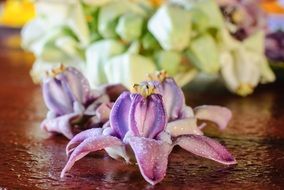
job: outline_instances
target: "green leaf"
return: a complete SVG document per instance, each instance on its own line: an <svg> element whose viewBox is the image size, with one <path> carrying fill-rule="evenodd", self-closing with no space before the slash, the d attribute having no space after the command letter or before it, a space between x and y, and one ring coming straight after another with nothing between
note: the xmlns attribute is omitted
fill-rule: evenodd
<svg viewBox="0 0 284 190"><path fill-rule="evenodd" d="M189 50L186 53L190 60L192 64L194 64L197 68L203 72L210 74L216 73L218 72L220 68L219 57L219 52L217 48L216 44L213 38L209 35L201 35L201 36L194 38L190 44Z"/></svg>
<svg viewBox="0 0 284 190"><path fill-rule="evenodd" d="M170 75L174 75L178 72L181 61L181 54L177 52L171 51L159 51L155 53L155 62L157 63L159 70L163 70L167 71Z"/></svg>
<svg viewBox="0 0 284 190"><path fill-rule="evenodd" d="M160 7L156 12L150 19L148 23L148 29L157 40L162 47L166 50L182 51L187 48L190 40L191 24L191 20L189 12L180 7L172 5L167 4Z"/></svg>
<svg viewBox="0 0 284 190"><path fill-rule="evenodd" d="M129 13L124 15L119 18L117 28L116 26L116 31L119 36L124 40L128 42L130 42L138 39L141 35L143 27L143 24L144 20L142 16L131 13Z"/></svg>

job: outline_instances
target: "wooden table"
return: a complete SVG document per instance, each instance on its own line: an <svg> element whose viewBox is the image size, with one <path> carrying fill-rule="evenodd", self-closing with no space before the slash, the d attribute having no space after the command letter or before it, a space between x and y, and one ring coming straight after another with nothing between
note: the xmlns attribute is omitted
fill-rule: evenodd
<svg viewBox="0 0 284 190"><path fill-rule="evenodd" d="M170 157L167 174L163 182L153 187L147 184L141 176L136 165L127 165L123 162L110 159L103 151L90 155L77 162L64 180L59 178L60 172L66 162L65 146L68 141L62 136L51 136L40 130L39 125L47 111L43 103L40 87L33 84L29 76L32 60L31 56L18 49L10 49L0 45L0 168L0 189L109 189L205 189L284 189L284 82L280 80L276 83L259 87L253 95L246 98L242 98L229 93L222 87L218 87L203 89L192 87L185 89L188 104L192 106L204 104L219 104L229 107L233 112L233 118L228 128L223 132L218 131L214 126L206 128L206 134L219 140L231 151L238 161L238 165L229 167L217 164L211 161L197 157L178 148L174 149ZM1 43L5 39L2 32Z"/></svg>

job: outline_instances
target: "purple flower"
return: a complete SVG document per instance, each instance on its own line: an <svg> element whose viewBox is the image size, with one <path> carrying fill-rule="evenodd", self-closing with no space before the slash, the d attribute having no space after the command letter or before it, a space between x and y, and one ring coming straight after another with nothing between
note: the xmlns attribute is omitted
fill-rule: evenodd
<svg viewBox="0 0 284 190"><path fill-rule="evenodd" d="M205 120L210 121L217 124L221 130L225 129L232 116L231 111L225 107L217 106L200 106L193 109L185 104L185 98L183 93L180 87L178 86L173 78L169 77L165 71L161 71L148 75L148 82L155 86L157 92L163 96L163 100L167 114L168 118L168 122L176 121L180 123L186 120L185 123L186 126L190 127L189 123L196 124L196 119ZM200 128L204 128L203 124ZM201 130L199 133L202 134Z"/></svg>
<svg viewBox="0 0 284 190"><path fill-rule="evenodd" d="M217 2L219 5L225 19L227 26L228 29L233 36L237 39L241 41L252 35L257 31L262 30L266 30L267 24L266 25L267 19L266 15L260 6L260 1L258 0L218 0Z"/></svg>
<svg viewBox="0 0 284 190"><path fill-rule="evenodd" d="M279 30L269 34L266 37L266 47L265 51L266 55L271 62L277 63L284 62L284 31ZM284 20L284 17L283 18Z"/></svg>
<svg viewBox="0 0 284 190"><path fill-rule="evenodd" d="M89 153L99 150L105 149L110 156L116 159L120 157L124 158L127 162L131 161L127 146L131 148L142 175L146 181L153 185L161 181L165 177L168 161L168 156L175 145L178 145L184 149L197 155L228 165L237 163L232 156L223 146L214 140L202 135L196 124L196 119L191 112L184 108L184 105L180 105L181 108L175 108L171 99L163 99L165 94L159 92L160 89L155 81L149 82L144 82L140 85L135 85L132 93L128 92L123 92L113 105L110 115L110 122L106 124L103 128L97 128L84 131L75 136L67 145L66 150L69 159L61 174L62 178L68 170L69 171L76 161L82 158ZM205 110L211 110L201 107L196 110L196 115L200 116L204 119L212 119ZM164 92L174 93L170 88L167 83L160 85L166 89ZM216 117L221 126L225 124ZM169 79L169 85L173 85L171 79ZM173 102L178 99L172 99ZM172 118L167 117L172 116Z"/></svg>
<svg viewBox="0 0 284 190"><path fill-rule="evenodd" d="M185 100L184 94L183 93L180 87L178 87L178 86L173 78L167 76L167 74L165 71L161 71L151 74L149 74L148 77L149 81L148 82L155 86L156 90L156 92L162 95L165 108L167 113L169 123L171 121L173 121L181 118L184 112Z"/></svg>
<svg viewBox="0 0 284 190"><path fill-rule="evenodd" d="M49 110L46 119L41 124L41 128L49 132L62 134L70 139L77 133L85 129L100 126L109 119L109 114L112 106L107 95L98 91L92 91L87 80L77 69L70 67L66 68L61 65L61 66L47 73L47 77L43 81L42 87L44 102Z"/></svg>

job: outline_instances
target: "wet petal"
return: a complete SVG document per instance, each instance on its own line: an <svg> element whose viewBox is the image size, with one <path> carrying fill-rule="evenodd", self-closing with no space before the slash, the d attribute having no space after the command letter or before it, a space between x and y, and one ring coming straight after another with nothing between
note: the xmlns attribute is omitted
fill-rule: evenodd
<svg viewBox="0 0 284 190"><path fill-rule="evenodd" d="M169 121L175 120L179 118L183 108L185 104L185 100L184 95L180 87L179 88L173 78L167 78L157 86L158 93L159 92L163 97L164 105L169 118Z"/></svg>
<svg viewBox="0 0 284 190"><path fill-rule="evenodd" d="M71 113L73 110L73 105L72 101L69 97L65 92L60 81L54 78L48 78L50 79L46 79L43 83L43 89L42 87L44 101L49 110L53 111L54 112L58 115L61 115Z"/></svg>
<svg viewBox="0 0 284 190"><path fill-rule="evenodd" d="M102 103L96 110L96 112L95 110L96 115L100 121L100 122L104 123L108 121L109 119L110 114L111 110L111 109L113 105L112 103Z"/></svg>
<svg viewBox="0 0 284 190"><path fill-rule="evenodd" d="M63 116L57 117L53 119L45 119L41 124L41 128L46 131L49 132L62 134L69 139L71 139L73 136L74 135L72 131L72 122L76 120L78 120L82 117L80 114L74 113L72 114L68 114Z"/></svg>
<svg viewBox="0 0 284 190"><path fill-rule="evenodd" d="M78 145L82 143L85 139L101 135L103 131L103 129L101 128L92 128L94 129L89 129L81 132L73 137L69 142L66 147L66 154L69 158L69 156Z"/></svg>
<svg viewBox="0 0 284 190"><path fill-rule="evenodd" d="M114 104L111 111L110 116L110 123L112 128L113 128L122 140L125 135L126 133L129 129L128 123L129 119L129 112L131 104L131 100L130 93L128 92L124 92L117 100Z"/></svg>
<svg viewBox="0 0 284 190"><path fill-rule="evenodd" d="M109 147L122 145L122 143L118 138L110 136L94 136L84 140L81 144L76 147L69 158L68 162L67 163L62 171L60 176L63 177L64 177L65 173L71 169L75 162L79 160L89 153L104 149L105 148Z"/></svg>
<svg viewBox="0 0 284 190"><path fill-rule="evenodd" d="M194 113L192 108L189 106L184 105L184 107L183 108L180 116L179 119L188 118L194 117Z"/></svg>
<svg viewBox="0 0 284 190"><path fill-rule="evenodd" d="M53 119L57 117L56 113L52 111L48 111L47 116L46 114L46 119Z"/></svg>
<svg viewBox="0 0 284 190"><path fill-rule="evenodd" d="M165 131L163 131L157 135L156 140L160 140L169 144L170 144L174 143L172 142L172 138L171 134Z"/></svg>
<svg viewBox="0 0 284 190"><path fill-rule="evenodd" d="M90 87L88 82L81 72L76 69L72 67L68 67L65 71L59 74L56 78L62 81L62 84L67 92L69 92L69 96L71 97L73 101L78 101L84 104L88 101L90 94Z"/></svg>
<svg viewBox="0 0 284 190"><path fill-rule="evenodd" d="M172 146L162 141L140 137L130 137L129 139L129 143L134 152L141 173L145 180L151 184L154 185L161 181L164 177L166 173L168 161L168 157L172 149Z"/></svg>
<svg viewBox="0 0 284 190"><path fill-rule="evenodd" d="M183 135L179 137L178 137L175 143L184 149L190 152L199 156L207 158L226 165L236 164L237 163L233 156L226 150L226 148L216 141L212 139L205 136L197 135Z"/></svg>
<svg viewBox="0 0 284 190"><path fill-rule="evenodd" d="M73 103L73 112L75 113L79 113L83 114L83 113L85 110L84 106L80 103L81 102L76 101L74 102Z"/></svg>
<svg viewBox="0 0 284 190"><path fill-rule="evenodd" d="M168 123L168 124L166 128L166 131L172 135L170 136L176 137L180 135L193 134L199 135L203 135L202 131L197 127L197 122L196 118L187 118L185 119L178 120Z"/></svg>
<svg viewBox="0 0 284 190"><path fill-rule="evenodd" d="M110 127L110 122L106 122L103 126L102 129L103 127L103 133L102 134L106 136L111 136L118 137L118 135L114 129Z"/></svg>
<svg viewBox="0 0 284 190"><path fill-rule="evenodd" d="M135 136L141 136L150 138L154 138L157 134L164 130L166 123L167 118L163 104L162 96L158 94L153 94L146 97L143 96L139 94L133 94L132 96L132 100L133 102L130 109L129 126L131 130Z"/></svg>
<svg viewBox="0 0 284 190"><path fill-rule="evenodd" d="M206 106L201 106L194 108L195 115L198 119L211 121L217 124L221 130L225 129L232 116L232 115L231 111L227 108L219 106L208 106L204 105Z"/></svg>

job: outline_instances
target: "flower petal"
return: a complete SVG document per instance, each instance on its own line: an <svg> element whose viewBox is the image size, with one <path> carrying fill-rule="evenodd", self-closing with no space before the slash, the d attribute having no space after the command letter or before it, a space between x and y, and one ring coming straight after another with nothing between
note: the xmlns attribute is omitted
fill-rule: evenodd
<svg viewBox="0 0 284 190"><path fill-rule="evenodd" d="M61 81L58 80L54 78L49 78L45 80L44 79L43 85L43 89L42 87L44 101L49 110L53 111L54 112L58 115L62 115L70 113L73 111L73 105L72 101L66 93L62 87Z"/></svg>
<svg viewBox="0 0 284 190"><path fill-rule="evenodd" d="M131 99L130 94L129 92L125 92L121 95L120 95L116 102L114 104L111 111L110 116L110 125L119 136L122 140L123 138L128 130L129 130L128 119L129 121L129 112L131 104Z"/></svg>
<svg viewBox="0 0 284 190"><path fill-rule="evenodd" d="M78 145L82 143L85 139L92 137L98 136L102 134L103 130L102 128L92 128L94 129L89 129L81 132L73 137L69 142L66 147L66 154L69 158L69 156Z"/></svg>
<svg viewBox="0 0 284 190"><path fill-rule="evenodd" d="M68 82L73 93L73 94L77 100L84 104L87 102L90 94L90 86L88 81L81 72L80 72L76 69L72 67L68 67L64 73L67 78Z"/></svg>
<svg viewBox="0 0 284 190"><path fill-rule="evenodd" d="M130 163L130 158L127 154L126 149L124 145L120 145L122 146L114 146L105 148L105 150L108 154L108 155L114 159L122 158L127 162L125 163Z"/></svg>
<svg viewBox="0 0 284 190"><path fill-rule="evenodd" d="M172 135L170 136L176 137L180 135L193 134L199 135L203 135L202 131L197 127L197 122L196 118L191 117L193 118L189 118L173 121L167 124L166 131Z"/></svg>
<svg viewBox="0 0 284 190"><path fill-rule="evenodd" d="M65 71L56 76L57 79L62 81L62 84L71 97L73 101L78 101L83 104L84 104L88 101L90 93L90 87L88 82L81 72L76 69L72 67L68 67Z"/></svg>
<svg viewBox="0 0 284 190"><path fill-rule="evenodd" d="M159 93L163 96L164 105L169 118L169 121L175 120L179 118L182 111L183 107L185 104L185 100L184 95L180 87L179 88L173 78L166 78L165 80L158 85L157 84L157 89Z"/></svg>
<svg viewBox="0 0 284 190"><path fill-rule="evenodd" d="M72 121L77 120L79 120L82 116L82 115L75 113L71 113L73 114L69 114L51 119L45 119L41 124L41 128L46 131L48 132L52 132L62 134L69 139L71 139L73 136L74 135L72 131Z"/></svg>
<svg viewBox="0 0 284 190"><path fill-rule="evenodd" d="M67 163L62 171L60 176L63 177L64 177L65 173L71 169L75 162L79 160L89 153L92 152L104 149L105 148L109 147L122 145L122 143L118 138L110 136L94 136L84 140L80 145L78 145L72 153Z"/></svg>
<svg viewBox="0 0 284 190"><path fill-rule="evenodd" d="M226 150L226 148L216 141L212 139L205 136L197 135L182 135L177 138L175 144L179 145L179 146L188 151L199 156L207 158L226 165L236 164L237 163L233 156Z"/></svg>
<svg viewBox="0 0 284 190"><path fill-rule="evenodd" d="M141 173L145 180L151 184L154 185L161 181L164 177L165 176L168 162L168 156L172 150L172 146L169 144L162 141L155 140L142 137L129 137L129 143L134 152Z"/></svg>
<svg viewBox="0 0 284 190"><path fill-rule="evenodd" d="M189 106L184 105L184 107L183 108L179 119L187 118L194 117L194 113L192 108Z"/></svg>
<svg viewBox="0 0 284 190"><path fill-rule="evenodd" d="M211 121L217 124L221 130L225 129L232 116L232 115L231 111L227 108L219 106L210 106L204 105L206 106L201 106L194 108L195 116L199 119Z"/></svg>
<svg viewBox="0 0 284 190"><path fill-rule="evenodd" d="M163 131L166 125L166 121L167 119L165 111L163 104L162 96L158 94L153 94L146 97L143 96L139 94L132 94L132 102L133 102L130 109L129 126L131 130L135 136L141 136L151 138L156 138L154 137L162 131Z"/></svg>
<svg viewBox="0 0 284 190"><path fill-rule="evenodd" d="M96 110L96 112L95 110L96 115L100 121L100 122L104 123L108 121L109 119L110 114L111 110L111 109L113 105L112 103L102 103Z"/></svg>
<svg viewBox="0 0 284 190"><path fill-rule="evenodd" d="M173 143L171 134L165 131L163 131L157 135L156 140L160 140L169 144L172 144Z"/></svg>

